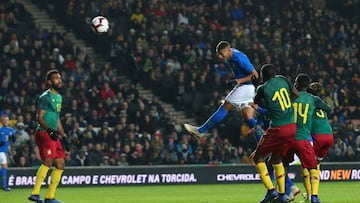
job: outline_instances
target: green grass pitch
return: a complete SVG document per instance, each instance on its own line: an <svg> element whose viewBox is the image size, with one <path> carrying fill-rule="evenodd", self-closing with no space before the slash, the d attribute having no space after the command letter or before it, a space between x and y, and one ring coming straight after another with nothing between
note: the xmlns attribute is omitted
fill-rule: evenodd
<svg viewBox="0 0 360 203"><path fill-rule="evenodd" d="M176 185L132 186L115 186L93 187L59 187L57 191L57 198L67 203L236 203L249 203L260 202L266 191L261 183L255 184L226 184L204 185ZM320 185L320 199L322 203L351 203L360 202L360 195L358 194L360 186L360 182L322 182ZM0 191L0 203L29 203L27 197L31 191L31 188L14 189L10 192ZM299 194L293 203L297 203L304 199ZM303 192L304 190L301 183L295 183ZM43 188L41 192L43 197L48 188Z"/></svg>

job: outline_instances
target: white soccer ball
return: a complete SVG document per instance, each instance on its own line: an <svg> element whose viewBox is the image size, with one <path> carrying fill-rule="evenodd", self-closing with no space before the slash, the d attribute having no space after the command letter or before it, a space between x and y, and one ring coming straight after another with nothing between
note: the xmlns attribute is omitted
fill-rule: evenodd
<svg viewBox="0 0 360 203"><path fill-rule="evenodd" d="M97 16L93 18L91 22L92 28L95 33L102 34L107 32L109 28L109 22L106 17L101 16Z"/></svg>

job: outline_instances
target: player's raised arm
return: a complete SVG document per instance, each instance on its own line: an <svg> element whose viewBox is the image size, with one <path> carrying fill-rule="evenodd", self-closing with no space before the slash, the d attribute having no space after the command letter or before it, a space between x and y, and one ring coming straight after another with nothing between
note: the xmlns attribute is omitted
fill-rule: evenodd
<svg viewBox="0 0 360 203"><path fill-rule="evenodd" d="M314 101L316 108L321 109L328 113L332 112L331 111L331 107L327 104L321 100L321 98L317 96L313 96L314 100Z"/></svg>

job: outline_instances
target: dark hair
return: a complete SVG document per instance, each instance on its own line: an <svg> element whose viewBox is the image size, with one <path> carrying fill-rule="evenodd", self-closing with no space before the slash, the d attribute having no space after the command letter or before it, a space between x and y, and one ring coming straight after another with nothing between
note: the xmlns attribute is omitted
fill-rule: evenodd
<svg viewBox="0 0 360 203"><path fill-rule="evenodd" d="M316 91L310 88L307 88L307 92L315 96L318 96L318 91Z"/></svg>
<svg viewBox="0 0 360 203"><path fill-rule="evenodd" d="M52 75L55 74L60 74L58 70L54 69L50 70L46 73L46 79L45 77L46 81L51 80Z"/></svg>
<svg viewBox="0 0 360 203"><path fill-rule="evenodd" d="M216 52L219 52L217 51L222 50L228 47L230 47L230 43L226 41L221 41L217 44L216 48Z"/></svg>
<svg viewBox="0 0 360 203"><path fill-rule="evenodd" d="M274 77L276 73L275 68L276 67L272 64L264 64L261 68L261 72L263 81L266 81L272 77Z"/></svg>
<svg viewBox="0 0 360 203"><path fill-rule="evenodd" d="M310 77L306 74L300 73L302 74L298 74L295 80L296 88L300 90L307 90L309 87L311 81Z"/></svg>

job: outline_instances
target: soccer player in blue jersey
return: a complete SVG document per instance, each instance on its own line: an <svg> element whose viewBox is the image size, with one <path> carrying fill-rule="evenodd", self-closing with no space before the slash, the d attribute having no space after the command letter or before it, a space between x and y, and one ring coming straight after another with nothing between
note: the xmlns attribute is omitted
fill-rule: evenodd
<svg viewBox="0 0 360 203"><path fill-rule="evenodd" d="M10 191L11 189L7 184L7 170L8 166L7 161L7 155L10 142L11 141L15 142L15 130L9 126L9 117L5 115L2 118L1 123L2 121L2 127L0 127L0 155L1 173L1 177L2 189L5 191Z"/></svg>
<svg viewBox="0 0 360 203"><path fill-rule="evenodd" d="M217 56L219 60L224 61L227 66L233 74L234 79L230 81L234 86L231 92L226 96L225 101L208 119L208 120L199 127L188 124L184 124L184 128L191 134L198 137L203 137L208 130L216 124L222 121L228 113L230 111L235 108L240 108L242 111L243 118L251 130L256 126L256 121L254 117L255 110L248 105L248 103L252 102L255 95L255 88L252 83L252 79L258 79L258 73L253 66L250 61L248 57L242 52L236 49L231 47L229 42L225 41L221 41L216 45L216 50Z"/></svg>

